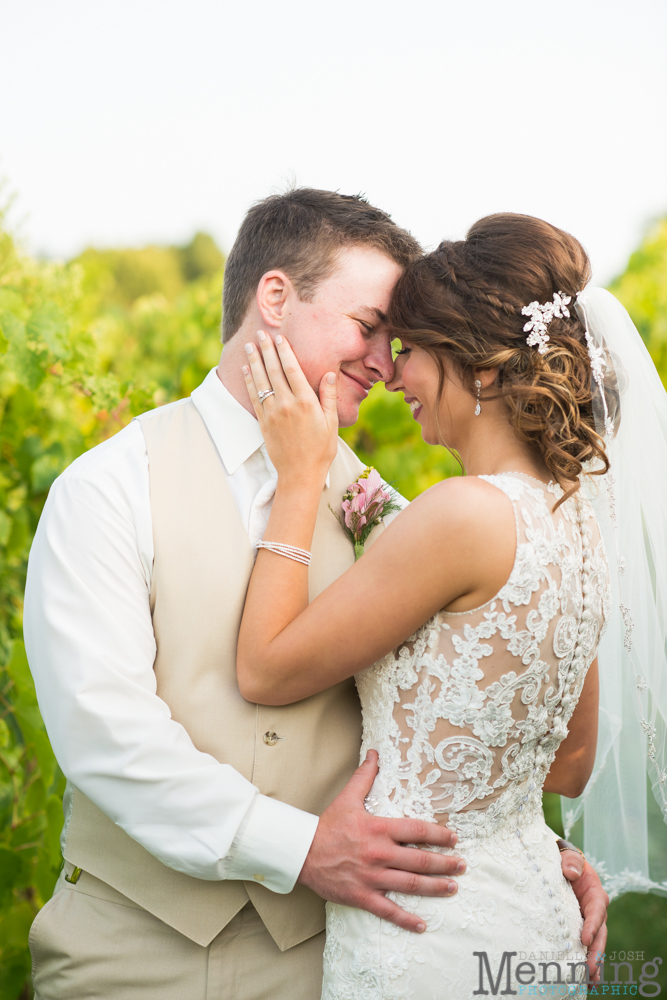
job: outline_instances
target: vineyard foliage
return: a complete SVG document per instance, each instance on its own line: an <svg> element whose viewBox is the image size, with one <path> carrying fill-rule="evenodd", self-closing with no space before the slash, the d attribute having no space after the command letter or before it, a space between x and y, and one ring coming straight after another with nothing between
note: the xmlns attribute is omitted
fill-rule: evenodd
<svg viewBox="0 0 667 1000"><path fill-rule="evenodd" d="M184 248L147 248L141 251L88 252L69 264L40 263L21 251L8 232L0 229L0 998L6 1000L22 995L29 977L28 931L35 913L50 896L60 867L59 835L62 824L63 777L52 754L37 705L22 640L22 598L29 547L51 482L76 456L117 431L137 413L190 392L218 358L222 257L210 238L200 235Z"/></svg>
<svg viewBox="0 0 667 1000"><path fill-rule="evenodd" d="M28 928L38 909L50 897L60 866L59 840L64 779L54 758L40 716L22 642L22 596L30 543L51 482L75 457L123 427L135 414L190 393L217 361L220 352L219 331L223 257L210 236L199 234L185 247L147 247L140 250L88 250L71 263L40 262L23 252L0 221L0 1000L29 996ZM358 425L341 433L364 461L374 465L409 499L443 477L461 471L446 449L427 447L401 398L377 385L363 405ZM667 371L667 219L651 232L613 288L630 310L664 375Z"/></svg>
<svg viewBox="0 0 667 1000"><path fill-rule="evenodd" d="M609 288L625 305L647 345L665 385L667 385L667 216L653 225L639 247L631 256L625 272L610 284Z"/></svg>

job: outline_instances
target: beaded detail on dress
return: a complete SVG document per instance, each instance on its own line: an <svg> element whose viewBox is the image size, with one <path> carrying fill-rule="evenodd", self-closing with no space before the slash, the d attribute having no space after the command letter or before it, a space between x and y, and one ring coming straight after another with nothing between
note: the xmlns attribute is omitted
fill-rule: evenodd
<svg viewBox="0 0 667 1000"><path fill-rule="evenodd" d="M433 966L434 998L451 975L450 1000L475 993L468 976L475 941L485 941L480 926L495 925L491 939L501 949L498 919L528 946L578 949L579 912L570 886L562 877L553 836L544 824L541 801L543 783L574 711L609 612L611 594L605 549L589 502L578 493L551 511L562 490L518 474L480 476L506 494L514 508L517 544L511 576L497 595L483 606L463 613L439 612L402 645L356 678L363 714L362 760L369 748L379 751L380 769L366 804L369 813L444 822L459 835L455 853L465 856L469 870L459 881L459 892L452 899L432 900L399 896L400 905L440 914L428 919L429 931L440 921L443 942L431 937L427 951L416 937L377 920L377 946L369 942L373 917L343 907L329 906L324 996L329 999L431 996L427 962ZM360 952L352 940L363 924L367 940ZM359 960L365 972L353 973Z"/></svg>
<svg viewBox="0 0 667 1000"><path fill-rule="evenodd" d="M445 814L458 835L488 835L499 829L518 809L529 778L531 796L523 809L541 808L541 787L578 700L588 668L595 656L610 600L608 573L603 544L591 509L585 497L571 497L552 514L550 508L561 494L559 486L540 487L508 474L480 477L501 489L513 503L517 530L517 548L511 576L496 597L480 608L461 613L439 612L402 646L356 677L364 718L362 757L371 746L379 751L381 768L366 807L376 815L420 817L432 821ZM582 584L585 545L589 552L586 584Z"/></svg>

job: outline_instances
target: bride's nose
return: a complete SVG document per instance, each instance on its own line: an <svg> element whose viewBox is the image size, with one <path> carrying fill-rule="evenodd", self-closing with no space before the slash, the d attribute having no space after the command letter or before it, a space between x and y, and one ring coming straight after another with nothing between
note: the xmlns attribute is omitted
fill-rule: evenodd
<svg viewBox="0 0 667 1000"><path fill-rule="evenodd" d="M392 361L393 371L391 378L387 380L385 387L389 392L406 391L402 380L402 372L403 362L401 358L397 358Z"/></svg>

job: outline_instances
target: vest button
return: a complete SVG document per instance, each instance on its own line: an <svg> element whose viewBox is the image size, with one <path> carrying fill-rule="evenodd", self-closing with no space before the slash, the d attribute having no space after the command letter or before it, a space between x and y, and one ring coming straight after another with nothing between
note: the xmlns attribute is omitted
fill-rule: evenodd
<svg viewBox="0 0 667 1000"><path fill-rule="evenodd" d="M263 739L266 745L270 746L274 746L278 742L280 738L274 731L268 731L263 735Z"/></svg>
<svg viewBox="0 0 667 1000"><path fill-rule="evenodd" d="M260 882L264 882L265 876L262 874L254 874L253 877L256 881Z"/></svg>

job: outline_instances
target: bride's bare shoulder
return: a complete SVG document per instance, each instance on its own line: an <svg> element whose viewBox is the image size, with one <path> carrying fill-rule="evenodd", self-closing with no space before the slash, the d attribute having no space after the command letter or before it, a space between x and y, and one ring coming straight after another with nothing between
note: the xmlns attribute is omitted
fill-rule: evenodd
<svg viewBox="0 0 667 1000"><path fill-rule="evenodd" d="M426 510L441 513L445 511L449 514L468 518L491 513L496 510L511 511L511 502L504 492L490 482L476 476L458 476L439 482L427 490L412 502L411 507L420 507Z"/></svg>
<svg viewBox="0 0 667 1000"><path fill-rule="evenodd" d="M396 521L397 526L402 519L405 528L409 528L408 519L414 529L420 524L436 535L449 539L463 535L467 537L473 536L480 542L507 530L513 538L515 533L514 515L511 502L505 493L492 484L475 476L464 476L450 478L435 485L416 498Z"/></svg>

